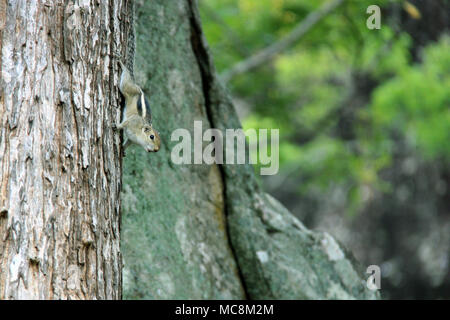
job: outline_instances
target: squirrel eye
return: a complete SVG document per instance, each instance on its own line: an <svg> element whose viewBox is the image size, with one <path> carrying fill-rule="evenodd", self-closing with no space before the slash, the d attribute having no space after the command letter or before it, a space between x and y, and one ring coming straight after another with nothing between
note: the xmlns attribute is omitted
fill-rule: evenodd
<svg viewBox="0 0 450 320"><path fill-rule="evenodd" d="M152 139L154 139L154 135L150 135L150 139L154 140Z"/></svg>

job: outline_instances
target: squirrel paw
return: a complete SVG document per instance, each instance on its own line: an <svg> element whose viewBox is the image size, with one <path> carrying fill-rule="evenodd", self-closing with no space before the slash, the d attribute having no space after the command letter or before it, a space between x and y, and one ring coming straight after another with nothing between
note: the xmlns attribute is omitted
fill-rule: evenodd
<svg viewBox="0 0 450 320"><path fill-rule="evenodd" d="M122 54L118 51L114 51L112 54L113 57L118 59L122 59Z"/></svg>
<svg viewBox="0 0 450 320"><path fill-rule="evenodd" d="M113 131L118 131L118 128L116 124L112 124L111 127Z"/></svg>

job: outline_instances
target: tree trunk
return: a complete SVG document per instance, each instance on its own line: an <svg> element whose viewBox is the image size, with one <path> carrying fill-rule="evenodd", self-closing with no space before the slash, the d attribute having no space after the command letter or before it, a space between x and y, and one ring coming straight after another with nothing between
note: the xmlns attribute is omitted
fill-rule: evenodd
<svg viewBox="0 0 450 320"><path fill-rule="evenodd" d="M170 141L171 134L175 129L184 128L193 133L194 120L202 121L204 130L213 127L223 130L241 128L230 98L218 79L201 28L196 0L183 0L175 1L157 0L142 2L137 9L137 43L136 76L149 95L153 113L153 124L161 133L162 147L157 154L148 154L140 147L131 147L124 161L123 219L124 285L124 297L152 299L240 299L244 297L254 299L360 299L377 298L378 294L365 288L365 269L359 269L349 253L329 235L308 230L278 202L263 192L259 186L252 165L175 165L171 160L171 150L179 141Z"/></svg>
<svg viewBox="0 0 450 320"><path fill-rule="evenodd" d="M54 1L0 0L0 47L1 51L0 136L0 299L120 299L121 294L120 211L121 165L120 152L120 136L111 131L111 123L120 120L117 61L110 59L113 52L121 50L128 26L126 1L119 0L101 1Z"/></svg>

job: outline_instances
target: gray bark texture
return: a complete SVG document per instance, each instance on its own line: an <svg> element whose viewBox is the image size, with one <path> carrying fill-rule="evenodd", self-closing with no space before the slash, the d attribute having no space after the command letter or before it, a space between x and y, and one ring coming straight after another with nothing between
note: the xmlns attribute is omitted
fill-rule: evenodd
<svg viewBox="0 0 450 320"><path fill-rule="evenodd" d="M122 192L123 222L122 248L124 256L124 298L150 299L376 299L379 295L366 288L365 280L367 276L341 245L329 235L308 230L278 202L260 189L252 165L175 165L170 160L171 149L179 142L170 140L171 133L177 128L186 128L193 134L193 124L195 120L203 121L203 128L234 129L241 127L229 95L218 79L201 27L196 0L165 1L156 0L137 2L137 52L135 73L138 81L146 90L152 107L154 127L160 131L163 146L157 154L148 154L140 147L130 147L124 160L124 187Z"/></svg>
<svg viewBox="0 0 450 320"><path fill-rule="evenodd" d="M120 202L121 177L120 136L111 130L111 123L120 121L117 63L111 59L112 53L122 47L128 23L126 2L121 0L101 1L50 1L0 0L0 196L0 299L121 299L122 265L120 249Z"/></svg>

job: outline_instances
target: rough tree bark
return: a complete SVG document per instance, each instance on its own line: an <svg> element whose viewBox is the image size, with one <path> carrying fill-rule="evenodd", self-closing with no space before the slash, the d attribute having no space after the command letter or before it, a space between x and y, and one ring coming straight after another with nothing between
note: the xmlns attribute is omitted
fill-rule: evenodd
<svg viewBox="0 0 450 320"><path fill-rule="evenodd" d="M202 120L204 130L211 127L223 130L240 128L240 124L229 96L219 81L201 28L196 0L167 1L166 0L142 1L137 9L137 77L149 95L153 113L154 126L160 130L163 144L158 154L147 154L140 148L131 147L124 161L123 219L124 287L124 298L166 299L237 299L241 298L262 299L371 299L379 296L365 287L365 269L359 269L349 253L329 235L308 230L279 203L261 190L251 165L174 165L170 159L171 149L179 142L170 140L171 133L178 128L185 128L193 134L193 120Z"/></svg>
<svg viewBox="0 0 450 320"><path fill-rule="evenodd" d="M125 40L128 23L126 18L127 2L121 0L99 1L52 1L0 0L0 47L1 51L0 130L0 299L121 299L122 263L119 245L120 200L119 193L121 186L120 136L113 133L110 124L120 119L117 64L111 57L112 52L121 48Z"/></svg>

